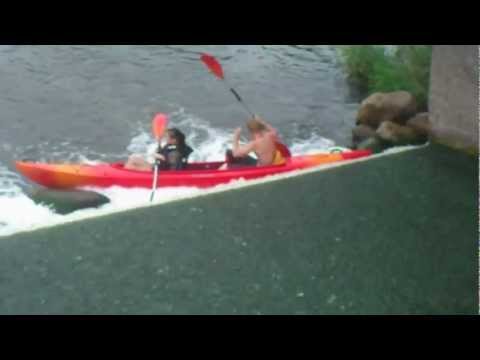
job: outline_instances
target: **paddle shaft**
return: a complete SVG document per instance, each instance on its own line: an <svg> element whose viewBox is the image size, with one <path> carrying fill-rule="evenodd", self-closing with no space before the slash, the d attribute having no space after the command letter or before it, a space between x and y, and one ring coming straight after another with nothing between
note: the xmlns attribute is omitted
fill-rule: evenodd
<svg viewBox="0 0 480 360"><path fill-rule="evenodd" d="M159 142L163 135L166 129L168 122L168 117L164 114L158 113L154 118L152 122L152 131L154 136L157 140ZM158 159L156 159L154 165L154 178L152 186L152 190L150 198L150 202L153 202L157 186L158 181L158 177L159 167L160 163Z"/></svg>
<svg viewBox="0 0 480 360"><path fill-rule="evenodd" d="M158 178L159 164L158 159L155 163L154 170L154 178L153 183L152 190L150 198L150 202L153 202L157 186Z"/></svg>
<svg viewBox="0 0 480 360"><path fill-rule="evenodd" d="M252 119L253 117L254 119L255 115L254 112L248 107L236 90L228 84L226 80L224 80L224 84L235 97L237 100L243 107Z"/></svg>
<svg viewBox="0 0 480 360"><path fill-rule="evenodd" d="M220 62L213 56L206 54L201 55L201 60L212 73L216 77L221 80L227 88L235 97L238 101L252 118L254 117L254 113L246 104L238 93L233 87L229 85L226 79L224 71L222 66Z"/></svg>
<svg viewBox="0 0 480 360"><path fill-rule="evenodd" d="M201 59L204 63L215 76L221 80L229 91L234 95L237 100L243 107L251 118L255 118L254 112L249 108L235 89L231 86L230 86L225 78L225 76L222 65L211 55L203 54ZM277 142L277 149L281 152L283 156L287 157L291 157L291 153L285 145L278 141Z"/></svg>

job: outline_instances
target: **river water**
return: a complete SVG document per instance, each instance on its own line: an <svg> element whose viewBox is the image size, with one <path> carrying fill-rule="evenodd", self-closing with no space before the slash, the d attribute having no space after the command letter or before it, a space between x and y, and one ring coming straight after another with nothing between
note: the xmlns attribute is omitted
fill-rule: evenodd
<svg viewBox="0 0 480 360"><path fill-rule="evenodd" d="M358 103L348 86L334 46L275 45L135 46L10 46L0 46L0 235L23 230L56 216L49 209L34 204L23 195L23 189L30 185L15 172L11 162L17 159L33 159L41 161L116 161L124 159L133 153L144 153L152 144L150 129L152 116L158 112L169 113L172 125L180 127L188 136L188 140L195 149L192 160L212 160L223 159L224 150L229 146L232 131L247 119L243 110L223 84L210 74L199 60L201 52L211 53L221 61L228 79L252 109L274 125L279 130L285 143L296 153L323 150L333 145L348 146ZM117 189L108 194L119 200L138 196Z"/></svg>

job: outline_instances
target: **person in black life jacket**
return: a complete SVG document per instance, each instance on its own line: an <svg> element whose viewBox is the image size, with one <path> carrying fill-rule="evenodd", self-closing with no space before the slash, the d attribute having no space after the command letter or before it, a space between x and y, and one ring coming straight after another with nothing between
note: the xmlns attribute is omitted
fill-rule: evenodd
<svg viewBox="0 0 480 360"><path fill-rule="evenodd" d="M185 135L179 130L175 128L167 130L168 137L167 138L167 144L164 146L159 145L156 154L153 156L160 161L160 170L181 170L185 169L188 161L188 158L193 151L191 147L186 144L185 139Z"/></svg>
<svg viewBox="0 0 480 360"><path fill-rule="evenodd" d="M167 142L165 146L161 146L161 139L159 142L157 150L154 156L155 160L159 162L159 168L162 170L182 170L186 168L188 162L188 158L193 151L191 147L186 144L185 135L179 130L175 128L167 129ZM153 165L142 158L138 156L131 156L123 168L130 170L143 171L153 171L155 165Z"/></svg>

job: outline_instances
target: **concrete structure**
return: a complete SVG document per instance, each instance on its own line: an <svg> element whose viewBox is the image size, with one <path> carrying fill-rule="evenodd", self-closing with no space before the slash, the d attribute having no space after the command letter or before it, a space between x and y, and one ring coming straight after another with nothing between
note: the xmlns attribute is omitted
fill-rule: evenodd
<svg viewBox="0 0 480 360"><path fill-rule="evenodd" d="M472 153L478 153L479 121L479 95L478 91L479 83L478 61L479 57L478 45L433 45L430 99L430 108L432 127L432 140Z"/></svg>
<svg viewBox="0 0 480 360"><path fill-rule="evenodd" d="M472 195L478 188L478 159L433 143L427 147L316 173L217 194L102 217L0 239L0 315L26 314L130 314L134 315L169 314L272 314L355 314L478 315L478 200Z"/></svg>

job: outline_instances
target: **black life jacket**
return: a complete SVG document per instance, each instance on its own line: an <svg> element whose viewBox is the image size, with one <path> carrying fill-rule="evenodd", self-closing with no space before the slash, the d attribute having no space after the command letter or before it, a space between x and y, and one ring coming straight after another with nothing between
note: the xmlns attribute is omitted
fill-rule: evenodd
<svg viewBox="0 0 480 360"><path fill-rule="evenodd" d="M162 161L160 164L161 169L166 170L181 170L185 169L188 162L189 156L193 153L193 149L190 146L186 145L182 148L180 148L176 145L172 144L168 144L162 148L159 148L157 152L165 157L166 161Z"/></svg>

